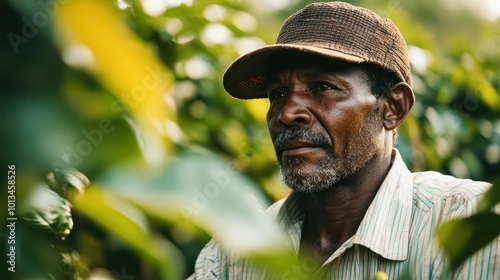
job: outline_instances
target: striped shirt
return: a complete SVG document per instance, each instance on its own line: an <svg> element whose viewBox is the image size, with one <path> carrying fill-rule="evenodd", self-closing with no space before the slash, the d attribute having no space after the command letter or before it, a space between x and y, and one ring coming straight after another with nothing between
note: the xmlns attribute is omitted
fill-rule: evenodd
<svg viewBox="0 0 500 280"><path fill-rule="evenodd" d="M472 215L482 195L491 185L487 183L455 178L435 172L427 172L411 173L402 160L399 152L395 149L395 155L392 167L367 211L356 233L331 255L321 266L316 267L313 262L304 261L302 267L292 267L284 274L282 279L304 279L305 275L312 272L315 279L372 279L377 271L384 271L390 279L401 279L407 275L411 279L500 279L500 239L496 239L464 262L453 275L448 268L446 260L436 241L435 234L437 227L445 220ZM199 254L195 267L195 273L188 279L272 279L263 268L253 265L250 260L237 260L227 256L213 238ZM301 194L292 192L288 197L273 204L266 212L274 216L284 229L294 250L294 254L298 256L304 213L300 206Z"/></svg>

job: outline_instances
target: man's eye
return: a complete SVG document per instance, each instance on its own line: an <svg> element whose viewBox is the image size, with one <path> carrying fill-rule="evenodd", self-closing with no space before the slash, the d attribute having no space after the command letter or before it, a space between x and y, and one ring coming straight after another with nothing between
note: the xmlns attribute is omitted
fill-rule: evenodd
<svg viewBox="0 0 500 280"><path fill-rule="evenodd" d="M335 87L327 83L325 83L321 82L316 85L316 90L323 91L335 89Z"/></svg>
<svg viewBox="0 0 500 280"><path fill-rule="evenodd" d="M286 96L287 93L285 88L276 88L278 89L274 89L269 92L268 96L271 102L272 101Z"/></svg>

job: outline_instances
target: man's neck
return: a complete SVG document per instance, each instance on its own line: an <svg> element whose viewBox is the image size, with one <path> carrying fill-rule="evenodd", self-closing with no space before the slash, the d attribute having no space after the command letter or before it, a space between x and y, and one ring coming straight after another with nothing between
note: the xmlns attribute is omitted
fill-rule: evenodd
<svg viewBox="0 0 500 280"><path fill-rule="evenodd" d="M319 261L324 261L346 241L355 234L378 190L389 170L391 165L391 156L389 155L384 157L374 158L363 168L351 178L342 182L342 184L322 192L305 195L304 203L305 211L305 220L302 232L301 243L299 255L304 256L311 253Z"/></svg>

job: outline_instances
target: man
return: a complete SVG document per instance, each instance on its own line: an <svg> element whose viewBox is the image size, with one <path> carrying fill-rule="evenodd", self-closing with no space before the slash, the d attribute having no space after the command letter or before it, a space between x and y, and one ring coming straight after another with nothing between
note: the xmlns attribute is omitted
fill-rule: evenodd
<svg viewBox="0 0 500 280"><path fill-rule="evenodd" d="M258 49L239 58L228 68L224 76L224 85L229 94L241 99L270 98L270 107L266 118L284 181L293 190L287 198L274 204L268 211L284 228L298 257L314 264L313 277L319 279L372 279L377 271L382 271L391 279L398 279L407 275L414 279L456 278L461 279L500 279L499 240L495 241L466 261L453 276L447 269L445 259L434 238L436 228L445 220L470 215L474 210L481 195L489 188L488 184L459 179L433 172L410 173L395 146L398 126L404 121L414 103L410 70L406 44L400 32L390 20L382 18L368 10L339 2L310 4L287 19L278 36L276 44ZM213 240L201 252L192 277L196 279L263 279L271 277L269 273L247 261L237 261L227 256ZM308 275L303 271L291 268L282 279L303 279Z"/></svg>

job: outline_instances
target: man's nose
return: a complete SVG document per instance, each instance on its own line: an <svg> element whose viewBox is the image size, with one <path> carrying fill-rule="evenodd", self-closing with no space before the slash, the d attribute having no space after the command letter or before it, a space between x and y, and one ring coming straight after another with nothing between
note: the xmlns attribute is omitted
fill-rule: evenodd
<svg viewBox="0 0 500 280"><path fill-rule="evenodd" d="M290 92L280 109L278 117L279 124L280 123L287 126L300 124L302 125L306 125L310 123L312 118L311 113L307 107L306 97L307 93L303 92Z"/></svg>

